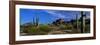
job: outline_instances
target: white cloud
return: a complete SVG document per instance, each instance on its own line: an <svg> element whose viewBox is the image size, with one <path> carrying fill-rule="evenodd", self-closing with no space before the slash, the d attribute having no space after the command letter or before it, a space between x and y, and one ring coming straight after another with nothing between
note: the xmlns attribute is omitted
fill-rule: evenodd
<svg viewBox="0 0 100 45"><path fill-rule="evenodd" d="M66 16L60 13L54 12L56 11L51 11L45 10L45 11L55 17L60 18L68 18Z"/></svg>

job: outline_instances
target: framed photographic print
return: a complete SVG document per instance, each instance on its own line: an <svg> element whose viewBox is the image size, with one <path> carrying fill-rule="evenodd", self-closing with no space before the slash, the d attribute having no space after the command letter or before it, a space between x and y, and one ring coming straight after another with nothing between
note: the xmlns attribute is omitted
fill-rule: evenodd
<svg viewBox="0 0 100 45"><path fill-rule="evenodd" d="M96 24L96 13L95 15L96 6L91 5L87 5L65 4L54 3L38 2L33 2L17 1L10 1L10 6L9 23L9 39L10 44L16 44L33 43L37 43L50 42L67 41L81 40L96 39L96 28L95 30Z"/></svg>

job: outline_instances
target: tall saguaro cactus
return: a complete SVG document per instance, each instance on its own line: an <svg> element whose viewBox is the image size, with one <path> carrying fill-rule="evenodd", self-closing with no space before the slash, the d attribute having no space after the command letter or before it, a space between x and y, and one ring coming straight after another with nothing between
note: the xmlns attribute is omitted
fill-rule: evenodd
<svg viewBox="0 0 100 45"><path fill-rule="evenodd" d="M34 26L38 27L39 25L39 17L38 16L35 18L33 18L33 24L32 22L33 26Z"/></svg>
<svg viewBox="0 0 100 45"><path fill-rule="evenodd" d="M76 13L76 27L78 31L78 15Z"/></svg>
<svg viewBox="0 0 100 45"><path fill-rule="evenodd" d="M34 27L35 25L35 19L33 17L32 24Z"/></svg>
<svg viewBox="0 0 100 45"><path fill-rule="evenodd" d="M36 20L36 26L39 26L39 17L37 15Z"/></svg>
<svg viewBox="0 0 100 45"><path fill-rule="evenodd" d="M81 11L81 33L84 33L85 27L85 13L84 15L83 11Z"/></svg>

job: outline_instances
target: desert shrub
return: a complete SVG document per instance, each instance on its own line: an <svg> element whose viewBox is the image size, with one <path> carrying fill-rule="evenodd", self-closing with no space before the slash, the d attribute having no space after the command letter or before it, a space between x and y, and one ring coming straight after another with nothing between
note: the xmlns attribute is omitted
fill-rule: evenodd
<svg viewBox="0 0 100 45"><path fill-rule="evenodd" d="M39 27L39 31L40 30L44 32L48 32L52 29L47 25L42 25Z"/></svg>
<svg viewBox="0 0 100 45"><path fill-rule="evenodd" d="M21 31L24 33L28 33L28 28L25 28Z"/></svg>
<svg viewBox="0 0 100 45"><path fill-rule="evenodd" d="M24 30L21 26L20 31L21 32L25 31Z"/></svg>
<svg viewBox="0 0 100 45"><path fill-rule="evenodd" d="M88 23L85 27L85 33L90 33L90 25Z"/></svg>
<svg viewBox="0 0 100 45"><path fill-rule="evenodd" d="M41 35L46 33L44 32L43 31L38 29L39 28L33 27L29 30L28 29L28 34L31 35Z"/></svg>
<svg viewBox="0 0 100 45"><path fill-rule="evenodd" d="M36 34L37 31L35 27L31 27L28 31L28 33L29 35Z"/></svg>
<svg viewBox="0 0 100 45"><path fill-rule="evenodd" d="M67 26L65 25L61 25L58 27L62 30L66 30L67 28Z"/></svg>
<svg viewBox="0 0 100 45"><path fill-rule="evenodd" d="M28 32L28 33L32 33L37 32L37 29L34 27L33 27L29 29Z"/></svg>
<svg viewBox="0 0 100 45"><path fill-rule="evenodd" d="M68 29L72 29L72 25L60 25L60 29L64 30Z"/></svg>

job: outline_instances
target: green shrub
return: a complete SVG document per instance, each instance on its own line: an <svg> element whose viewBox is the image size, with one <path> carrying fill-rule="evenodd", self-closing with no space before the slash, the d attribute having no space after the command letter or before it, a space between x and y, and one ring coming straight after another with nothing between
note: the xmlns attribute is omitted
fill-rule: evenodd
<svg viewBox="0 0 100 45"><path fill-rule="evenodd" d="M34 27L33 27L29 29L28 32L29 33L33 33L37 32L37 29Z"/></svg>
<svg viewBox="0 0 100 45"><path fill-rule="evenodd" d="M39 27L39 31L40 30L44 32L49 32L51 30L48 25L42 25Z"/></svg>
<svg viewBox="0 0 100 45"><path fill-rule="evenodd" d="M61 25L58 27L62 30L66 30L67 28L65 25Z"/></svg>
<svg viewBox="0 0 100 45"><path fill-rule="evenodd" d="M47 25L42 25L37 28L38 27L32 27L28 30L28 34L31 35L40 35L47 34L50 30L49 26Z"/></svg>
<svg viewBox="0 0 100 45"><path fill-rule="evenodd" d="M86 25L85 26L85 33L90 33L90 25L88 24Z"/></svg>
<svg viewBox="0 0 100 45"><path fill-rule="evenodd" d="M59 26L61 30L72 29L72 25L61 25Z"/></svg>

